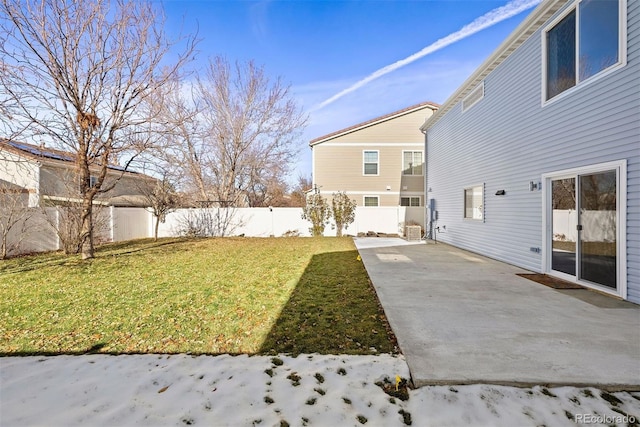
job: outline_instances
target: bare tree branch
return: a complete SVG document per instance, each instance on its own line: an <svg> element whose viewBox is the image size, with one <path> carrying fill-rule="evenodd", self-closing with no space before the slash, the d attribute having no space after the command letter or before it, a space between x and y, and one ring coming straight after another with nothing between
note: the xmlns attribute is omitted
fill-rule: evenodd
<svg viewBox="0 0 640 427"><path fill-rule="evenodd" d="M210 60L206 73L198 78L191 92L184 90L173 91L181 97L166 101L167 115L177 119L175 130L176 146L180 147L176 164L186 173L189 186L202 201L221 206L263 206L276 198L278 192L282 192L284 179L298 153L297 144L307 119L291 96L289 88L278 79L271 81L261 67L256 66L253 62L229 64L225 59L217 57Z"/></svg>
<svg viewBox="0 0 640 427"><path fill-rule="evenodd" d="M0 0L0 55L3 59L3 71L0 75L0 91L4 108L0 111L6 119L5 125L12 134L18 134L36 144L51 144L75 155L78 190L82 200L82 220L81 235L83 258L93 258L93 240L92 207L95 196L110 189L105 183L109 165L120 164L125 170L136 157L149 148L147 139L140 137L140 131L154 119L149 110L144 108L146 100L167 82L175 79L181 67L189 60L194 48L194 39L187 37L183 53L172 59L171 49L177 43L168 40L162 28L163 20L154 6L144 1L122 0L95 0L88 2L65 0ZM93 174L96 183L90 183ZM7 115L10 109L11 121Z"/></svg>

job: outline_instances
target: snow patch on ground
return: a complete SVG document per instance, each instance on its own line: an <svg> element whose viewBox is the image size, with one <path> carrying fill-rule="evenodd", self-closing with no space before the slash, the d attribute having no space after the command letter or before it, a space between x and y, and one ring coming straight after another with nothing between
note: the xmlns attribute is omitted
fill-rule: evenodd
<svg viewBox="0 0 640 427"><path fill-rule="evenodd" d="M568 387L554 388L535 387L526 389L494 385L432 386L410 391L410 399L405 401L389 396L375 383L387 379L395 384L395 377L409 378L409 371L403 356L362 356L301 355L297 357L238 356L140 355L87 355L81 356L29 357L0 357L0 426L28 426L37 425L60 426L88 425L151 426L177 425L244 426L361 426L403 426L410 422L415 426L575 426L580 424L597 425L633 425L640 422L640 392L607 393L597 389Z"/></svg>

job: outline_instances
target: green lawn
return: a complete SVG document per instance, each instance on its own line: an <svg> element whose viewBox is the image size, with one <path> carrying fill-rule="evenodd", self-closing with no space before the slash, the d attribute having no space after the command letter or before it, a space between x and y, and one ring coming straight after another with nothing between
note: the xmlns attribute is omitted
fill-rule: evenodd
<svg viewBox="0 0 640 427"><path fill-rule="evenodd" d="M280 238L274 239L220 238L195 240L168 239L155 242L148 240L107 245L98 250L96 259L86 262L57 253L17 258L0 262L0 354L72 354L90 352L119 353L185 353L200 354L237 353L259 354L286 353L364 354L395 351L395 342L351 238Z"/></svg>

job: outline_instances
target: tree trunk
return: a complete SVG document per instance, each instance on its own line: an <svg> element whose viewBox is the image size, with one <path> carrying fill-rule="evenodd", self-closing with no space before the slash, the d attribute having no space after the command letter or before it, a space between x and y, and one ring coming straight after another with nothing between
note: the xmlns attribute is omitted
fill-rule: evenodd
<svg viewBox="0 0 640 427"><path fill-rule="evenodd" d="M94 258L93 224L92 217L92 200L88 198L83 199L82 216L82 226L81 230L82 242L82 260Z"/></svg>
<svg viewBox="0 0 640 427"><path fill-rule="evenodd" d="M160 216L157 216L156 219L154 234L154 241L157 241L158 239L158 232L160 220Z"/></svg>
<svg viewBox="0 0 640 427"><path fill-rule="evenodd" d="M7 258L7 236L3 236L2 241L0 247L0 259L4 260L5 259Z"/></svg>

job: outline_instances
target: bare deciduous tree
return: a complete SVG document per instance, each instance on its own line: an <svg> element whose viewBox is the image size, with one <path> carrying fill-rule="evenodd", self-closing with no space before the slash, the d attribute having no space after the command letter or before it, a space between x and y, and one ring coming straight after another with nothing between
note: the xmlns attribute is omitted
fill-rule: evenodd
<svg viewBox="0 0 640 427"><path fill-rule="evenodd" d="M270 81L263 68L251 62L230 64L225 58L217 57L210 60L205 76L197 82L203 106L202 111L206 126L207 139L214 147L215 164L211 171L218 199L229 201L237 206L243 196L253 192L259 187L263 188L276 177L283 177L297 154L295 143L306 123L306 119L289 92L289 87L283 84L281 80ZM250 195L247 199L249 204L252 199Z"/></svg>
<svg viewBox="0 0 640 427"><path fill-rule="evenodd" d="M81 251L83 242L81 230L83 223L83 210L82 205L74 201L67 202L59 202L55 205L51 204L46 204L42 209L42 213L45 220L54 231L58 239L61 248L66 255L77 254ZM110 219L109 212L103 204L94 204L92 211L92 217L94 241L105 242L109 240Z"/></svg>
<svg viewBox="0 0 640 427"><path fill-rule="evenodd" d="M266 207L270 206L285 207L291 206L291 202L289 192L289 185L286 181L284 176L280 176L273 174L270 178L266 177L262 177L262 179L254 179L250 185L246 194L249 207Z"/></svg>
<svg viewBox="0 0 640 427"><path fill-rule="evenodd" d="M179 204L179 198L175 190L175 187L166 174L163 178L156 181L155 185L141 185L139 189L145 199L148 211L150 211L155 218L154 236L154 240L158 240L158 234L159 224L165 222L167 214L175 210Z"/></svg>
<svg viewBox="0 0 640 427"><path fill-rule="evenodd" d="M154 6L148 2L128 0L97 0L82 2L67 0L0 0L0 55L3 59L3 71L0 75L0 97L5 105L11 105L11 117L6 117L7 108L0 109L5 116L4 127L32 143L51 144L73 154L76 170L77 193L82 202L81 242L83 258L93 258L93 202L96 195L110 190L115 183L104 183L109 165L120 164L125 171L137 156L148 148L146 138L138 138L154 118L144 106L146 99L176 75L193 51L193 39L185 39L184 53L171 58L171 50L176 44L168 40L162 28L162 20Z"/></svg>
<svg viewBox="0 0 640 427"><path fill-rule="evenodd" d="M191 92L184 89L173 94L181 94L182 99L169 97L164 103L169 117L180 118L182 126L175 125L174 130L181 148L181 161L177 162L187 175L187 181L201 200L219 206L268 206L272 190L281 191L277 184L282 182L298 152L296 143L306 123L306 118L293 99L288 86L284 85L280 79L270 80L262 67L255 66L254 62L229 64L225 59L218 57L210 60L205 75L199 77Z"/></svg>
<svg viewBox="0 0 640 427"><path fill-rule="evenodd" d="M173 184L192 196L193 201L207 201L212 199L212 183L206 170L210 166L204 160L203 153L206 153L206 136L203 127L203 121L198 117L201 109L197 94L197 89L188 83L184 83L174 79L165 84L164 90L155 92L146 102L149 109L155 118L156 129L153 133L155 137L153 148L145 160L146 167L151 169L153 175L166 177Z"/></svg>
<svg viewBox="0 0 640 427"><path fill-rule="evenodd" d="M290 194L290 207L304 207L306 202L307 193L312 189L312 180L310 176L299 175L295 184Z"/></svg>

